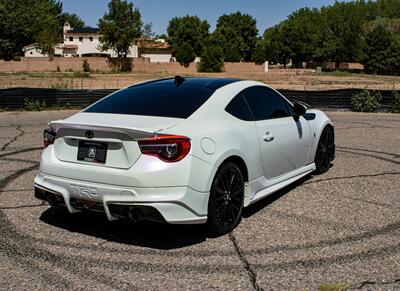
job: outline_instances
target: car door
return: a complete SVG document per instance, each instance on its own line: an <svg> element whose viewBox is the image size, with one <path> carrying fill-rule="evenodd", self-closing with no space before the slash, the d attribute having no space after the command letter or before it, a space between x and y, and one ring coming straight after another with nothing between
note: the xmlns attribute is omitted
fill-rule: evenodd
<svg viewBox="0 0 400 291"><path fill-rule="evenodd" d="M291 104L275 91L267 87L261 86L254 86L244 90L242 93L250 108L253 113L255 119L261 151L264 175L268 179L272 179L307 165L308 154L311 143L311 135L309 126L306 120L302 117L297 121L292 117L293 110Z"/></svg>

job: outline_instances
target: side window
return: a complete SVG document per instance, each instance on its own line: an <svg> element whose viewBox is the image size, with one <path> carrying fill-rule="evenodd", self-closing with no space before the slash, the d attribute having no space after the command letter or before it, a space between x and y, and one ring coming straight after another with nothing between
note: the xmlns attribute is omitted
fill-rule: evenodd
<svg viewBox="0 0 400 291"><path fill-rule="evenodd" d="M243 92L243 95L248 103L253 114L256 120L263 120L267 119L288 117L291 116L291 113L289 105L282 97L272 90L268 88L260 86L256 86L245 89Z"/></svg>
<svg viewBox="0 0 400 291"><path fill-rule="evenodd" d="M226 107L225 110L232 115L237 118L246 121L251 121L255 120L247 104L242 95L243 94L239 94L235 97L234 97Z"/></svg>

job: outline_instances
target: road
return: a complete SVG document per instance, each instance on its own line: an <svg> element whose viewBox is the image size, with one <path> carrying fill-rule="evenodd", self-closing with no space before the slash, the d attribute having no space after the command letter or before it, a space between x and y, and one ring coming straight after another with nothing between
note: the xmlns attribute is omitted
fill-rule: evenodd
<svg viewBox="0 0 400 291"><path fill-rule="evenodd" d="M108 222L104 215L89 213L69 214L59 209L54 209L33 198L33 180L37 170L42 146L42 132L46 122L72 115L73 111L48 112L35 113L0 113L0 289L131 289L167 289L288 290L316 290L322 285L344 283L351 289L400 289L400 115L386 114L367 114L344 112L327 112L335 124L337 140L337 157L331 170L323 175L306 177L294 185L276 193L246 210L241 224L230 234L217 237L210 236L202 226L176 226L150 223L132 224L124 221Z"/></svg>

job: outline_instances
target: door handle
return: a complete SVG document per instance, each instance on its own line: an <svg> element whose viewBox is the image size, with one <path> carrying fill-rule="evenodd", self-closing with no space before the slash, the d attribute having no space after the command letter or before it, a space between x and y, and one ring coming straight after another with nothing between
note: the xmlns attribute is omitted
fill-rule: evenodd
<svg viewBox="0 0 400 291"><path fill-rule="evenodd" d="M266 142L270 142L274 140L274 136L269 132L266 132L264 136L263 135L263 140Z"/></svg>

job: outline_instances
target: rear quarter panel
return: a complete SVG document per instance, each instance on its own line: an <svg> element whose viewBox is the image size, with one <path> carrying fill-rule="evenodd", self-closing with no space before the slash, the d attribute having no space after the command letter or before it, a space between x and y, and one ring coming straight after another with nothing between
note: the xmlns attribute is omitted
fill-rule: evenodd
<svg viewBox="0 0 400 291"><path fill-rule="evenodd" d="M231 115L225 111L226 105L242 90L252 84L258 84L258 82L246 81L231 84L218 89L202 107L186 120L171 128L163 132L167 133L184 135L190 137L192 145L191 154L213 166L212 170L207 176L207 187L210 188L212 181L219 166L228 158L232 156L239 156L246 164L250 180L256 179L263 175L261 159L261 154L255 122L251 121L243 121Z"/></svg>

